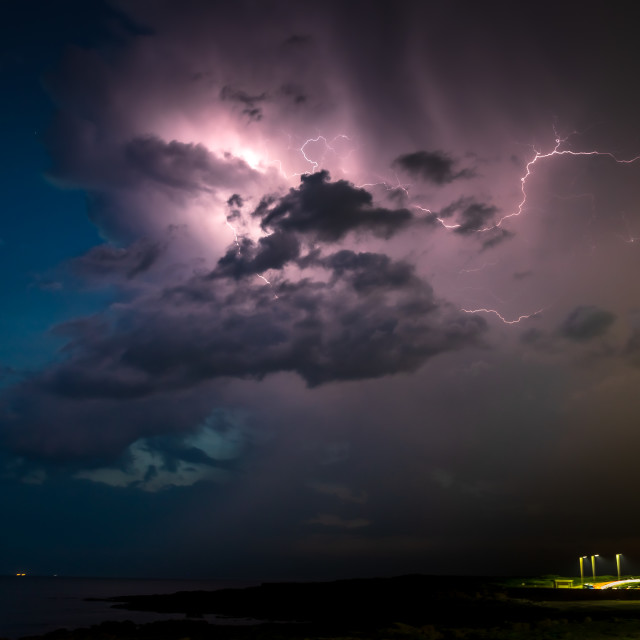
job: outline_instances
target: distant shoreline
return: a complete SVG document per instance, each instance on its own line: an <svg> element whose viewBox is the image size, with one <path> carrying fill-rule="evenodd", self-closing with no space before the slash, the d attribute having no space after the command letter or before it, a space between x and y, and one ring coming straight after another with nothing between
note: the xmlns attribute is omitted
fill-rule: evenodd
<svg viewBox="0 0 640 640"><path fill-rule="evenodd" d="M168 640L216 638L235 640L258 640L270 638L310 639L314 638L399 636L397 640L412 640L419 629L430 628L427 640L439 640L491 629L496 638L508 638L518 624L527 626L533 638L544 638L554 626L564 625L563 630L587 638L607 637L607 626L615 619L631 634L639 634L640 590L617 591L514 587L504 587L495 579L414 575L388 578L309 583L265 583L253 587L190 591L150 595L125 595L96 599L124 612L152 612L158 615L185 616L178 619L138 623L131 621L107 621L69 631L61 630L30 637L46 640ZM213 614L218 618L215 625L203 620L202 616ZM225 615L244 624L225 623ZM525 638L526 634L511 637Z"/></svg>

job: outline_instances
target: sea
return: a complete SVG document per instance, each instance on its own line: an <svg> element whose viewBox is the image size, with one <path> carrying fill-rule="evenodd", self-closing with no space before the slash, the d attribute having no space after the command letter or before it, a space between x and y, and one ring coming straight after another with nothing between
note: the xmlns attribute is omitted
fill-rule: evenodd
<svg viewBox="0 0 640 640"><path fill-rule="evenodd" d="M60 577L0 576L0 639L7 638L13 640L21 637L39 635L62 628L71 629L90 626L105 621L119 621L130 620L136 623L142 623L170 619L185 619L185 614L162 614L146 612L136 612L111 608L113 603L90 599L129 595L145 595L173 593L181 591L216 590L230 588L242 588L259 584L258 582L223 580L179 580ZM204 614L204 619L211 623L240 624L253 622L248 619L230 619Z"/></svg>

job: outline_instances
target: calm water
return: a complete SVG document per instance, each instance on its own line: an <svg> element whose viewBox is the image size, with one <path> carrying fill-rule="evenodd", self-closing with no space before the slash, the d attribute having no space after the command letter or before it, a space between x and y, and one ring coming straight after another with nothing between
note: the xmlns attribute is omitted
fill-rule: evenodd
<svg viewBox="0 0 640 640"><path fill-rule="evenodd" d="M115 610L106 602L87 602L84 598L101 598L124 595L173 593L179 591L209 590L250 586L257 583L233 581L116 579L45 577L0 577L0 638L18 638L24 636L41 634L60 628L79 628L109 620L131 620L139 623L172 618L185 618L180 614L160 614ZM205 616L206 621L216 622L215 616Z"/></svg>

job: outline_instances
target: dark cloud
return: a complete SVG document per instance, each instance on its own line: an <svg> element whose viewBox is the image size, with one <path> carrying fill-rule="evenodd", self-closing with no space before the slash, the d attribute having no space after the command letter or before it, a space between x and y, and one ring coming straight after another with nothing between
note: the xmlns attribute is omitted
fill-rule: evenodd
<svg viewBox="0 0 640 640"><path fill-rule="evenodd" d="M276 232L270 235L260 238L257 243L245 238L240 241L238 246L232 245L226 254L218 262L216 269L211 273L210 278L226 277L239 278L251 275L258 275L270 269L281 269L286 265L299 257L301 248L300 242L294 234L280 232Z"/></svg>
<svg viewBox="0 0 640 640"><path fill-rule="evenodd" d="M392 210L375 207L370 193L364 189L357 188L343 180L331 182L327 171L321 171L313 174L301 176L301 186L297 189L292 189L271 208L266 211L263 204L253 214L262 217L261 225L263 229L278 229L308 235L322 241L336 242L352 231L366 231L383 238L388 238L409 225L414 216L406 209Z"/></svg>
<svg viewBox="0 0 640 640"><path fill-rule="evenodd" d="M258 121L262 119L263 115L262 108L258 105L267 99L267 94L263 93L256 95L250 95L243 90L235 88L231 86L226 86L221 89L220 96L221 100L232 101L238 103L242 108L242 114L246 115L250 121Z"/></svg>
<svg viewBox="0 0 640 640"><path fill-rule="evenodd" d="M180 463L184 462L199 465L205 465L213 467L231 469L237 467L237 461L231 457L227 459L218 457L214 452L207 452L191 443L185 442L185 438L172 435L156 436L145 439L145 447L152 453L158 454L161 459L163 468L171 472L175 472Z"/></svg>
<svg viewBox="0 0 640 640"><path fill-rule="evenodd" d="M408 265L394 263L385 256L341 253L326 259L334 275L329 283L307 280L279 285L275 301L268 286L244 284L227 293L210 292L211 299L196 304L197 296L185 297L190 283L154 302L146 301L145 308L128 313L96 339L74 336L74 351L80 355L48 374L45 385L59 393L92 396L145 395L150 386L158 389L186 387L204 379L224 376L259 377L278 371L296 371L311 386L336 380L361 379L413 370L434 354L477 341L486 325L481 318L450 311L435 299L429 285L412 274ZM383 266L378 273L368 274L367 265ZM195 278L192 283L199 292L202 279ZM92 375L80 375L85 366ZM94 382L96 378L105 380L103 386ZM344 360L345 348L351 356Z"/></svg>
<svg viewBox="0 0 640 640"><path fill-rule="evenodd" d="M494 218L498 210L497 207L476 201L472 198L467 197L463 197L444 207L438 215L445 220L454 216L458 225L454 230L455 233L465 235L485 230L493 230L490 223ZM496 231L492 234L488 240L482 239L490 246L509 236L508 231L496 227Z"/></svg>
<svg viewBox="0 0 640 640"><path fill-rule="evenodd" d="M157 262L166 249L166 244L144 239L138 241L127 247L119 248L109 244L103 244L93 248L72 262L72 268L78 274L88 278L96 278L109 277L119 279L123 277L129 280L147 271Z"/></svg>
<svg viewBox="0 0 640 640"><path fill-rule="evenodd" d="M7 2L2 4L2 25L0 33L3 41L2 57L7 56L10 60L9 52L14 53L14 63L19 62L24 64L25 59L47 57L48 62L58 54L60 49L72 43L83 47L91 47L100 44L115 43L122 44L132 37L142 35L151 35L152 31L139 22L133 21L126 12L116 8L105 0L97 0L89 6L81 0L62 0L54 6L40 0L26 0L22 2Z"/></svg>
<svg viewBox="0 0 640 640"><path fill-rule="evenodd" d="M227 153L222 158L209 151L203 144L186 143L175 141L166 142L154 136L131 140L125 147L125 155L130 165L136 169L145 177L172 188L194 193L200 191L222 186L228 187L243 179L250 179L256 175L246 162Z"/></svg>
<svg viewBox="0 0 640 640"><path fill-rule="evenodd" d="M520 339L524 344L533 345L539 344L542 340L546 339L546 335L544 331L536 328L529 328L521 334Z"/></svg>
<svg viewBox="0 0 640 640"><path fill-rule="evenodd" d="M615 320L616 316L612 313L608 311L592 305L593 306L580 306L576 308L569 314L560 327L560 334L566 338L578 342L585 342L597 337L604 335Z"/></svg>
<svg viewBox="0 0 640 640"><path fill-rule="evenodd" d="M119 244L129 244L143 237L154 237L171 225L184 223L190 206L199 198L208 197L229 199L229 192L238 194L247 188L260 183L264 177L242 159L225 150L210 151L204 144L174 140L167 141L156 135L135 135L124 140L118 140L123 134L94 147L86 143L83 132L74 132L64 137L58 127L55 158L49 177L57 183L84 189L86 196L88 213L91 220L99 229L104 237Z"/></svg>
<svg viewBox="0 0 640 640"><path fill-rule="evenodd" d="M487 221L492 219L496 212L496 208L482 203L471 203L461 209L458 214L458 218L460 226L455 229L455 233L464 234L473 233L485 228Z"/></svg>
<svg viewBox="0 0 640 640"><path fill-rule="evenodd" d="M239 281L228 287L225 280L198 276L161 294L93 318L66 324L57 333L67 336L66 359L9 392L10 412L3 411L2 426L5 443L13 449L45 456L103 455L106 451L117 453L139 437L185 429L185 417L170 426L170 417L157 418L163 404L172 403L172 416L206 381L218 378L261 378L274 372L295 372L311 387L337 381L368 379L414 371L437 354L479 343L487 324L481 317L457 312L435 298L430 286L414 274L412 267L379 254L342 251L320 260L315 264L332 272L328 282L305 279L279 284L276 300L270 287ZM127 416L140 415L129 425ZM41 430L47 430L47 438L40 438ZM194 410L184 413L194 418Z"/></svg>
<svg viewBox="0 0 640 640"><path fill-rule="evenodd" d="M489 249L496 246L501 243L514 237L515 234L501 227L493 227L485 230L485 228L480 229L482 232L481 237L483 250Z"/></svg>
<svg viewBox="0 0 640 640"><path fill-rule="evenodd" d="M81 461L82 466L93 466L116 461L131 444L141 438L166 434L190 433L203 420L211 409L210 400L206 402L198 394L135 397L131 394L127 397L110 397L100 391L100 385L108 380L97 381L97 374L84 386L74 377L91 374L88 369L81 370L76 364L74 373L54 372L44 378L32 379L14 387L0 406L2 413L0 420L0 441L5 449L27 457L34 461L52 461L59 465L74 465ZM118 392L127 394L123 386L119 385ZM92 398L87 395L92 389L96 392ZM113 385L110 391L117 391Z"/></svg>
<svg viewBox="0 0 640 640"><path fill-rule="evenodd" d="M447 184L459 179L468 179L475 176L474 170L466 168L459 171L455 169L457 161L442 151L419 151L402 155L393 160L392 166L402 169L413 176L440 186Z"/></svg>
<svg viewBox="0 0 640 640"><path fill-rule="evenodd" d="M244 201L242 197L238 194L233 194L227 201L227 205L230 207L235 207L242 208L244 204Z"/></svg>
<svg viewBox="0 0 640 640"><path fill-rule="evenodd" d="M284 83L280 88L280 94L292 101L297 105L301 105L307 102L308 97L307 97L306 93L302 87L293 83Z"/></svg>
<svg viewBox="0 0 640 640"><path fill-rule="evenodd" d="M560 351L557 342L557 337L555 334L536 328L529 328L524 331L520 337L520 343L541 353L556 354Z"/></svg>
<svg viewBox="0 0 640 640"><path fill-rule="evenodd" d="M395 262L385 255L373 253L357 253L347 250L342 250L318 262L323 266L332 270L334 279L346 278L357 293L367 293L379 290L403 289L412 286L428 286L416 277L414 266L404 262Z"/></svg>

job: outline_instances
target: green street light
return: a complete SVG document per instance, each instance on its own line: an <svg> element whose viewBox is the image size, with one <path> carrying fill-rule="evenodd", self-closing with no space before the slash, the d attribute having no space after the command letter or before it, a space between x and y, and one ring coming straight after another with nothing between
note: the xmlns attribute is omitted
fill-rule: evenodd
<svg viewBox="0 0 640 640"><path fill-rule="evenodd" d="M593 554L595 555L591 555L591 559L593 578L594 582L596 581L595 564L595 558L600 556L598 555L600 554Z"/></svg>
<svg viewBox="0 0 640 640"><path fill-rule="evenodd" d="M581 556L579 559L580 572L581 580L581 584L584 585L584 564L583 562L586 557L587 559L587 556Z"/></svg>
<svg viewBox="0 0 640 640"><path fill-rule="evenodd" d="M620 563L620 559L622 554L616 554L617 571L618 579L619 580L621 580L621 574Z"/></svg>

